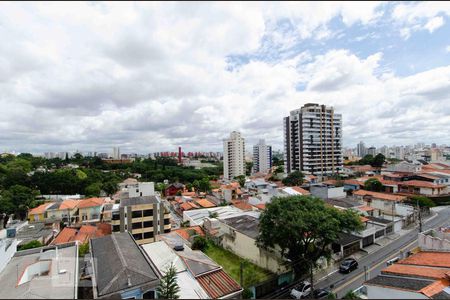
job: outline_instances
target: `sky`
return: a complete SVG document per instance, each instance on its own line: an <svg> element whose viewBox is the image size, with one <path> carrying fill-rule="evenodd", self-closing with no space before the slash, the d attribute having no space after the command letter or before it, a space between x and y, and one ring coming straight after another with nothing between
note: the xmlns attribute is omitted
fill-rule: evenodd
<svg viewBox="0 0 450 300"><path fill-rule="evenodd" d="M122 153L148 153L158 151L176 151L179 145L186 151L222 151L222 141L233 130L241 131L248 149L261 138L276 149L282 149L283 141L282 119L292 110L310 102L329 105L343 115L343 145L354 148L360 140L374 146L425 143L450 144L450 2L306 2L162 3L121 2L29 3L1 2L0 10L0 151L34 152L61 151L111 151L112 147L119 146Z"/></svg>

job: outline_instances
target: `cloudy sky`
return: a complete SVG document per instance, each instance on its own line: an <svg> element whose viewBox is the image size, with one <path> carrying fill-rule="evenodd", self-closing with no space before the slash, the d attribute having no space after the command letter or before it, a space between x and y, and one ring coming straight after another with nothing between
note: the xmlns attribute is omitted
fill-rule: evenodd
<svg viewBox="0 0 450 300"><path fill-rule="evenodd" d="M163 150L175 150L179 144L187 150L222 150L222 140L233 130L241 130L249 147L261 137L278 149L282 147L282 118L309 101L334 106L337 113L343 113L344 146L353 146L360 140L375 146L424 142L450 145L450 3L435 2L301 3L64 3L15 3L1 2L0 10L0 151L109 151L114 146L120 146L123 152L135 151L145 153Z"/></svg>

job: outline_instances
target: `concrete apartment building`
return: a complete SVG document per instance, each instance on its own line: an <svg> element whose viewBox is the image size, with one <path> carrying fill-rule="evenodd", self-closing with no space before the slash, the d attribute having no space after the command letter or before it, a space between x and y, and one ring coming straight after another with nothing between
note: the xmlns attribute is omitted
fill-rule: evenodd
<svg viewBox="0 0 450 300"><path fill-rule="evenodd" d="M170 214L161 201L157 196L140 196L125 199L121 199L120 204L115 204L112 210L112 218L111 223L113 232L130 232L138 244L145 244L155 241L155 236L162 233L167 233L171 231Z"/></svg>
<svg viewBox="0 0 450 300"><path fill-rule="evenodd" d="M307 174L312 174L318 176L328 176L336 173L341 172L343 164L342 155L342 115L334 113L334 108L323 105L309 103L298 109L291 111L289 116L285 117L283 121L284 134L285 164L285 172L289 173L296 170L300 170Z"/></svg>
<svg viewBox="0 0 450 300"><path fill-rule="evenodd" d="M253 172L256 173L268 173L268 172L272 166L272 148L270 145L266 145L264 139L260 139L258 143L258 144L253 146Z"/></svg>
<svg viewBox="0 0 450 300"><path fill-rule="evenodd" d="M228 139L223 139L224 151L224 155L223 159L224 165L224 179L230 180L237 176L245 175L245 140L241 136L240 132L233 131Z"/></svg>

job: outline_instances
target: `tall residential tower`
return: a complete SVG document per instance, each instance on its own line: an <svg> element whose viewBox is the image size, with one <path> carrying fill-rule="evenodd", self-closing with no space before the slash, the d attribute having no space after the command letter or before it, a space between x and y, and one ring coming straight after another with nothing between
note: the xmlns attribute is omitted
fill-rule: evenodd
<svg viewBox="0 0 450 300"><path fill-rule="evenodd" d="M253 146L253 172L256 173L260 172L263 173L268 173L269 171L272 166L272 147L268 145L265 144L265 139L260 139L262 140L259 140L258 144Z"/></svg>
<svg viewBox="0 0 450 300"><path fill-rule="evenodd" d="M224 149L223 153L224 171L224 179L230 180L237 176L245 175L245 143L244 139L239 132L233 131L228 139L223 140Z"/></svg>
<svg viewBox="0 0 450 300"><path fill-rule="evenodd" d="M300 170L307 174L326 176L341 172L343 163L342 156L342 118L341 114L335 114L333 107L329 107L322 105L309 103L298 109L291 111L289 116L284 118L283 126L284 130L285 168L285 172L289 173L296 170Z"/></svg>

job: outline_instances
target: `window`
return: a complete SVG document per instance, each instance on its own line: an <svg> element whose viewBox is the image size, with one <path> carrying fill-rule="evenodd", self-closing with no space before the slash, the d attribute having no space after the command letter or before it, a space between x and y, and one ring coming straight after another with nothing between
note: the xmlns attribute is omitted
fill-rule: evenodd
<svg viewBox="0 0 450 300"><path fill-rule="evenodd" d="M132 214L132 218L141 218L142 216L142 211L138 210L140 211L133 211Z"/></svg>
<svg viewBox="0 0 450 300"><path fill-rule="evenodd" d="M113 214L112 216L112 220L120 220L120 214Z"/></svg>
<svg viewBox="0 0 450 300"><path fill-rule="evenodd" d="M151 209L147 210L144 210L143 213L144 217L151 216L153 215L153 210Z"/></svg>
<svg viewBox="0 0 450 300"><path fill-rule="evenodd" d="M133 234L133 238L136 240L141 240L142 238L142 234L138 233L140 234Z"/></svg>
<svg viewBox="0 0 450 300"><path fill-rule="evenodd" d="M168 233L171 232L171 229L166 229L165 228L164 233Z"/></svg>
<svg viewBox="0 0 450 300"><path fill-rule="evenodd" d="M146 232L142 235L144 235L144 239L153 238L154 237L154 233L152 232Z"/></svg>
<svg viewBox="0 0 450 300"><path fill-rule="evenodd" d="M153 227L153 222L151 221L146 221L143 223L143 227L146 228Z"/></svg>
<svg viewBox="0 0 450 300"><path fill-rule="evenodd" d="M170 224L170 219L166 218L168 219L164 219L164 225L166 225Z"/></svg>
<svg viewBox="0 0 450 300"><path fill-rule="evenodd" d="M138 229L142 228L142 223L140 222L136 223L132 223L132 229Z"/></svg>
<svg viewBox="0 0 450 300"><path fill-rule="evenodd" d="M143 294L143 299L155 299L155 293L152 289L151 291L148 291Z"/></svg>
<svg viewBox="0 0 450 300"><path fill-rule="evenodd" d="M119 232L120 230L120 225L113 225L112 227L112 231L115 232Z"/></svg>

